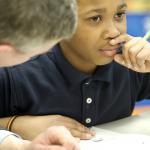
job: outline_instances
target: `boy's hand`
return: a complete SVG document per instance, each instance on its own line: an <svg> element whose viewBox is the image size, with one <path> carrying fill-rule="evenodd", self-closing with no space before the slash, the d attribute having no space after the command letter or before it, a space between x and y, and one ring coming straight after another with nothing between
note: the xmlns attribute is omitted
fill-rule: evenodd
<svg viewBox="0 0 150 150"><path fill-rule="evenodd" d="M18 133L22 137L25 139L31 140L33 139L39 134L49 127L54 126L64 126L70 131L73 136L82 139L89 139L93 137L94 133L88 128L83 125L77 121L71 118L59 115L46 115L44 116L23 116L17 117L17 118L13 124L12 129L12 131Z"/></svg>
<svg viewBox="0 0 150 150"><path fill-rule="evenodd" d="M127 35L122 35L110 41L111 46L112 45L116 45L120 43L124 43L123 50L123 52L124 53L115 55L114 60L120 64L135 71L140 72L147 73L145 72L150 72L150 43L143 39L144 38L138 37L134 37Z"/></svg>

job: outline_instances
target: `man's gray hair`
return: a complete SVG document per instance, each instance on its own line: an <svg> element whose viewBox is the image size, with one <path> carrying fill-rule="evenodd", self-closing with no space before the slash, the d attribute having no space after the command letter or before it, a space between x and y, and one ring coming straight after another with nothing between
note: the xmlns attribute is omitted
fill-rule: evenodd
<svg viewBox="0 0 150 150"><path fill-rule="evenodd" d="M19 49L23 47L26 47L26 45L30 46L30 43L33 47L33 43L38 44L46 41L59 39L67 37L72 35L75 29L76 25L77 18L76 11L76 4L75 0L0 0L0 44L10 44L14 46Z"/></svg>

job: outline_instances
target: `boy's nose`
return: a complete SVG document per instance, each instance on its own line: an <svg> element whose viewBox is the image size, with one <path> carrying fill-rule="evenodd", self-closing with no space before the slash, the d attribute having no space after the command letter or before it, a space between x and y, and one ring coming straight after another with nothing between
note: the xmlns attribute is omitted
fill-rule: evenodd
<svg viewBox="0 0 150 150"><path fill-rule="evenodd" d="M104 37L106 39L112 39L118 37L121 33L120 32L114 23L108 23L110 24L106 25L106 31Z"/></svg>

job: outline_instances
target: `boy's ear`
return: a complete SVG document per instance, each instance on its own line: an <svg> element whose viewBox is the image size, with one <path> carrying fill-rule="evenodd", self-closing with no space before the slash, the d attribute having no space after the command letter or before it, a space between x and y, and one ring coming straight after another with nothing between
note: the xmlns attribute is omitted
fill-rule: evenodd
<svg viewBox="0 0 150 150"><path fill-rule="evenodd" d="M13 51L13 47L12 46L8 44L9 45L5 44L0 44L0 53L9 53Z"/></svg>

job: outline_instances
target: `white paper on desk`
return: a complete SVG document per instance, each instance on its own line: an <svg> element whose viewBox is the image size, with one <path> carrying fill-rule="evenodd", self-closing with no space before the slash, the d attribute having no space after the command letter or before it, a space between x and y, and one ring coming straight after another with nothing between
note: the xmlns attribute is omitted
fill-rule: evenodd
<svg viewBox="0 0 150 150"><path fill-rule="evenodd" d="M84 140L80 142L80 144L81 150L107 150L111 149L120 150L125 150L133 148L133 149L140 150L150 150L150 136L139 134L128 134L113 132L111 131L98 128L94 128L96 127L92 128L96 131L96 137L90 140Z"/></svg>

